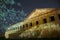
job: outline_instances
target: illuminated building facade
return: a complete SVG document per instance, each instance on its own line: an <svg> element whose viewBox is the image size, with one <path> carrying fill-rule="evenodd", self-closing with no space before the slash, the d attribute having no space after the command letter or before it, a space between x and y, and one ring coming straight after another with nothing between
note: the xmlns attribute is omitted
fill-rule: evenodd
<svg viewBox="0 0 60 40"><path fill-rule="evenodd" d="M5 36L6 38L12 38L13 37L16 36L15 38L17 37L18 38L20 37L21 38L25 37L25 38L31 38L32 37L32 38L36 38L37 37L37 38L41 38L42 37L49 37L47 36L48 34L47 33L51 33L52 32L52 30L57 30L60 31L60 27L59 26L60 26L60 8L39 8L39 9L34 9L31 13L31 15L29 15L24 21L18 24L21 24L19 26L17 25L18 27L15 27L15 25L14 25L9 29L9 27L5 33ZM57 36L52 36L52 37L57 37ZM12 30L10 30L12 28ZM59 37L60 35L58 35ZM51 36L49 36L50 38ZM13 28L12 27L13 27ZM14 29L15 28L15 29ZM45 34L45 35L44 35ZM47 35L46 35L47 34ZM50 34L49 34L50 35ZM17 36L16 36L17 35Z"/></svg>

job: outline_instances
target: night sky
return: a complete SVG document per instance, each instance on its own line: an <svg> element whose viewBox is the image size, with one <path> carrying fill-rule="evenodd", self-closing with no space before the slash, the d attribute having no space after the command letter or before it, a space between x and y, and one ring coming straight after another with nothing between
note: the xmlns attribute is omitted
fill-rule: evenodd
<svg viewBox="0 0 60 40"><path fill-rule="evenodd" d="M35 8L56 8L60 7L60 0L1 0L3 1L0 0L0 28L1 26L0 32L5 32L3 31L7 29L6 28L12 25L22 21L28 16L26 15L29 15L31 11Z"/></svg>
<svg viewBox="0 0 60 40"><path fill-rule="evenodd" d="M56 8L60 7L60 0L16 0L14 1L19 2L23 5L22 6L26 12L27 12L33 9L34 8L46 8L44 7L48 8L46 7L50 8L53 7L51 8Z"/></svg>

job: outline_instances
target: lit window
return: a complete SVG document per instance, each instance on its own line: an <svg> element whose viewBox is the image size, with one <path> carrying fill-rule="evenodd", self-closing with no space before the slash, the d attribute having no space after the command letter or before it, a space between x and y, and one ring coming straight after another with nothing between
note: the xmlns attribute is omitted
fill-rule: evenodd
<svg viewBox="0 0 60 40"><path fill-rule="evenodd" d="M51 21L55 21L54 16L52 16L50 17Z"/></svg>

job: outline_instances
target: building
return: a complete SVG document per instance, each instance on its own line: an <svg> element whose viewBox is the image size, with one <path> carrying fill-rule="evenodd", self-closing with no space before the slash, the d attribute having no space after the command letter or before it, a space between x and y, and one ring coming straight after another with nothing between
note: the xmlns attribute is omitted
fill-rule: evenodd
<svg viewBox="0 0 60 40"><path fill-rule="evenodd" d="M22 21L19 27L17 27L16 29L13 29L13 30L8 30L8 31L6 31L6 33L5 33L5 37L9 38L12 37L18 34L18 39L19 37L26 37L26 38L29 38L29 37L38 37L39 35L36 34L40 34L40 31L44 29L51 29L52 28L52 29L60 30L59 27L60 26L60 8L38 8L38 9L34 9L31 13L23 22ZM17 30L15 33L8 33L14 30ZM30 34L31 36L29 36ZM31 32L29 33L29 32ZM14 35L14 34L16 34ZM18 30L17 29L18 29ZM25 34L26 33L26 34ZM10 35L10 36L9 35ZM13 36L12 35L13 35ZM9 36L9 37L8 36ZM15 37L16 38L16 37Z"/></svg>

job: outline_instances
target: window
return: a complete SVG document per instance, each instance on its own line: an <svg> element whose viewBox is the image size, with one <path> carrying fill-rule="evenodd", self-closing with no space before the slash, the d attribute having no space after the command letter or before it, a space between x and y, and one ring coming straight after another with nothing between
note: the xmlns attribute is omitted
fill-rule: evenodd
<svg viewBox="0 0 60 40"><path fill-rule="evenodd" d="M20 26L20 30L22 27L23 26Z"/></svg>
<svg viewBox="0 0 60 40"><path fill-rule="evenodd" d="M23 26L20 26L20 30L24 29L23 28Z"/></svg>
<svg viewBox="0 0 60 40"><path fill-rule="evenodd" d="M26 24L26 27L28 27L28 24Z"/></svg>
<svg viewBox="0 0 60 40"><path fill-rule="evenodd" d="M32 23L30 23L30 26L32 26Z"/></svg>
<svg viewBox="0 0 60 40"><path fill-rule="evenodd" d="M15 27L14 29L16 30L18 28Z"/></svg>
<svg viewBox="0 0 60 40"><path fill-rule="evenodd" d="M40 22L36 21L36 25L40 24L38 23Z"/></svg>
<svg viewBox="0 0 60 40"><path fill-rule="evenodd" d="M23 27L24 29L24 24Z"/></svg>
<svg viewBox="0 0 60 40"><path fill-rule="evenodd" d="M18 29L19 31L19 26Z"/></svg>
<svg viewBox="0 0 60 40"><path fill-rule="evenodd" d="M58 14L58 18L60 19L60 14Z"/></svg>
<svg viewBox="0 0 60 40"><path fill-rule="evenodd" d="M50 18L51 20L49 21L55 21L54 16L51 16Z"/></svg>
<svg viewBox="0 0 60 40"><path fill-rule="evenodd" d="M44 21L42 22L47 23L47 20L45 19L42 20Z"/></svg>

